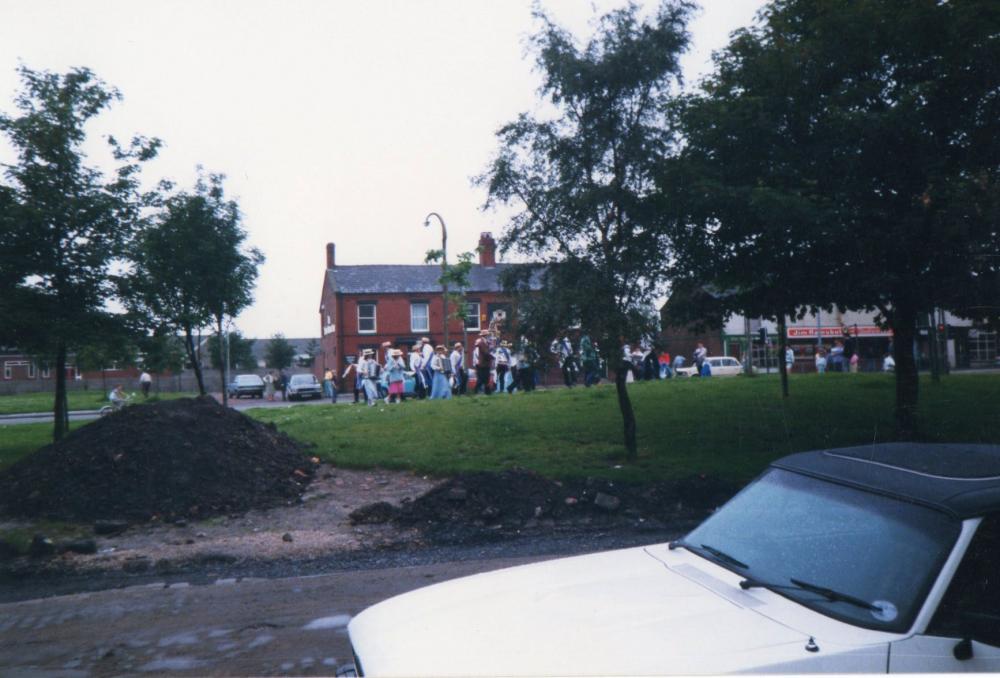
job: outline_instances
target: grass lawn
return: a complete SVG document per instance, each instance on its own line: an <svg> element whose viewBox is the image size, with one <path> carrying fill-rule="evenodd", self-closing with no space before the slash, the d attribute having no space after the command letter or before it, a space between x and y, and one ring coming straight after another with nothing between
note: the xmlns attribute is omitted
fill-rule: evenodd
<svg viewBox="0 0 1000 678"><path fill-rule="evenodd" d="M752 477L774 458L798 451L892 440L893 378L885 375L794 375L789 399L782 400L777 376L636 383L629 387L638 422L639 457L627 464L622 443L622 426L613 385L522 394L468 397L444 401L409 401L401 405L320 405L248 410L252 417L275 425L296 439L313 444L315 455L341 466L407 469L434 475L524 467L554 478L592 476L626 480L665 479L703 473L743 481ZM919 422L923 440L934 441L1000 443L1000 375L959 375L943 377L939 384L921 379ZM0 427L0 468L49 441L51 423Z"/></svg>
<svg viewBox="0 0 1000 678"><path fill-rule="evenodd" d="M597 476L633 480L670 478L705 473L743 481L755 476L770 460L797 451L892 440L893 378L885 375L828 374L795 376L791 380L791 398L781 399L778 376L637 383L629 386L638 424L639 458L633 463L625 463L621 422L614 386L454 399L450 401L415 401L389 406L344 405L251 410L252 417L275 424L294 438L315 444L315 454L341 466L397 468L442 475L475 470L499 470L519 465L551 477ZM919 421L923 440L1000 443L1000 375L957 375L943 378L939 384L922 379Z"/></svg>
<svg viewBox="0 0 1000 678"><path fill-rule="evenodd" d="M0 469L3 469L52 441L53 424L49 423L40 423L9 425L0 425ZM75 429L87 422L70 422L70 430Z"/></svg>
<svg viewBox="0 0 1000 678"><path fill-rule="evenodd" d="M54 404L54 392L40 392L11 395L0 395L0 415L45 412L52 412ZM73 390L68 392L68 403L70 411L81 410L95 410L107 404L107 393L100 390ZM175 393L171 392L150 396L150 401L157 399L170 399L182 397L192 397L194 393ZM142 400L141 394L137 392L137 402Z"/></svg>

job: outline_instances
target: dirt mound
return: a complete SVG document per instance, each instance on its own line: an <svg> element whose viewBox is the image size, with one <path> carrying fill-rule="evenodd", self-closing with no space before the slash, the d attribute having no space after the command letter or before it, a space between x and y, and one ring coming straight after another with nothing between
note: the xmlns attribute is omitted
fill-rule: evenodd
<svg viewBox="0 0 1000 678"><path fill-rule="evenodd" d="M654 483L621 483L597 479L553 481L524 470L518 469L499 473L486 472L463 474L447 481L391 513L383 506L363 507L350 516L359 523L393 520L399 525L419 527L429 539L439 542L467 542L491 536L500 536L538 529L578 529L628 524L633 527L653 529L696 522L726 501L740 488L737 484L720 479L697 476L678 481Z"/></svg>
<svg viewBox="0 0 1000 678"><path fill-rule="evenodd" d="M297 443L273 428L253 420L206 397L135 405L75 430L58 443L40 450L0 474L0 514L78 521L106 519L132 521L192 519L268 507L297 500L314 473L315 465Z"/></svg>

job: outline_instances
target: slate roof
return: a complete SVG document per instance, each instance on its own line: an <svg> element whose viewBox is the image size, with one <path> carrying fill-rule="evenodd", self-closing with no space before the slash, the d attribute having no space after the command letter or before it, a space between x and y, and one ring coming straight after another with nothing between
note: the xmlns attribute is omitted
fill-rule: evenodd
<svg viewBox="0 0 1000 678"><path fill-rule="evenodd" d="M773 466L931 506L962 519L1000 510L1000 445L975 444L885 443L864 446L799 453L772 462Z"/></svg>
<svg viewBox="0 0 1000 678"><path fill-rule="evenodd" d="M441 287L438 281L441 273L440 265L370 265L340 266L327 270L327 284L331 285L331 291L350 294L425 293L429 294L440 293ZM475 263L470 270L468 292L503 292L498 278L501 271L525 265L523 264L498 264L489 268ZM532 289L540 289L540 274L536 272L532 280Z"/></svg>

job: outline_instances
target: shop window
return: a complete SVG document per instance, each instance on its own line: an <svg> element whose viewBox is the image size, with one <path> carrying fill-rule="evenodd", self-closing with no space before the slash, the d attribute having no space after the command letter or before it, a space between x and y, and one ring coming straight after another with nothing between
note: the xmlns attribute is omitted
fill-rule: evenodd
<svg viewBox="0 0 1000 678"><path fill-rule="evenodd" d="M998 351L997 332L975 328L969 330L968 339L968 348L970 361L975 362L987 362L992 363L1000 354Z"/></svg>

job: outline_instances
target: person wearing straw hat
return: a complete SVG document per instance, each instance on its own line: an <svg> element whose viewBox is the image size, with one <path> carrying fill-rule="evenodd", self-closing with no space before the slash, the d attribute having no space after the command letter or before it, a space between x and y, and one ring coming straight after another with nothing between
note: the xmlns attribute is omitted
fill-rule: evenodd
<svg viewBox="0 0 1000 678"><path fill-rule="evenodd" d="M431 369L433 374L430 399L451 399L450 379L451 365L446 353L446 348L443 344L436 347L435 352L431 360Z"/></svg>
<svg viewBox="0 0 1000 678"><path fill-rule="evenodd" d="M363 354L364 361L359 370L363 380L363 384L367 401L369 406L374 406L379 397L378 394L378 381L381 371L381 366L375 358L373 349L364 349Z"/></svg>
<svg viewBox="0 0 1000 678"><path fill-rule="evenodd" d="M477 381L475 388L474 393L479 393L481 389L486 395L490 395L491 391L489 385L492 358L487 339L489 332L484 330L480 334L474 345L472 361L473 368L475 369Z"/></svg>
<svg viewBox="0 0 1000 678"><path fill-rule="evenodd" d="M430 392L432 386L433 376L433 371L431 368L431 364L435 351L429 337L421 337L421 362L425 383L428 393Z"/></svg>
<svg viewBox="0 0 1000 678"><path fill-rule="evenodd" d="M388 387L388 391L385 401L388 404L394 401L398 403L402 401L402 397L404 390L404 374L406 365L402 357L402 351L398 349L391 349L386 365L386 370Z"/></svg>
<svg viewBox="0 0 1000 678"><path fill-rule="evenodd" d="M449 357L455 382L454 392L458 395L465 395L467 386L467 375L464 362L465 358L464 353L464 345L460 342L456 342Z"/></svg>
<svg viewBox="0 0 1000 678"><path fill-rule="evenodd" d="M414 389L418 399L424 399L427 395L427 386L425 380L421 351L422 344L420 342L413 344L409 357L409 370L414 373Z"/></svg>
<svg viewBox="0 0 1000 678"><path fill-rule="evenodd" d="M499 392L507 392L508 383L507 382L509 369L511 361L511 354L509 348L510 344L506 340L502 340L494 353L494 357L496 368L496 390Z"/></svg>

